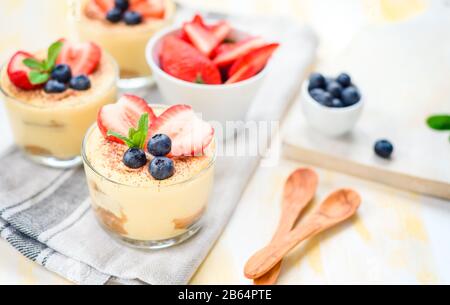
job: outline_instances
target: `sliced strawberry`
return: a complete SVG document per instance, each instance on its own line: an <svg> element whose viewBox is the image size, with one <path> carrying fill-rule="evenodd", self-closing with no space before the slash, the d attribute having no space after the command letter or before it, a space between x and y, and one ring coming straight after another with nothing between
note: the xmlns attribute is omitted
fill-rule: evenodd
<svg viewBox="0 0 450 305"><path fill-rule="evenodd" d="M229 23L226 21L222 21L213 26L212 25L210 30L219 42L219 43L225 40L231 31L231 27Z"/></svg>
<svg viewBox="0 0 450 305"><path fill-rule="evenodd" d="M214 58L214 63L219 66L226 66L231 64L240 57L244 56L250 52L265 45L266 44L262 38L258 37L246 39L235 44L233 48L231 48L227 51L221 53Z"/></svg>
<svg viewBox="0 0 450 305"><path fill-rule="evenodd" d="M172 149L170 155L175 157L182 156L199 156L203 154L206 148L212 141L214 134L214 130L210 124L200 119L194 112L191 106L185 105L174 105L169 108L158 117L153 123L150 129L150 134L164 134L170 137L172 141Z"/></svg>
<svg viewBox="0 0 450 305"><path fill-rule="evenodd" d="M140 117L145 113L149 113L149 126L156 118L156 117L153 111L145 100L133 95L125 94L119 99L117 103L103 106L98 113L97 122L99 129L107 140L123 144L125 143L121 140L112 136L107 136L107 131L114 131L124 136L128 136L129 129L137 127Z"/></svg>
<svg viewBox="0 0 450 305"><path fill-rule="evenodd" d="M206 28L206 25L202 16L198 14L196 14L191 22L192 23L197 24L201 26Z"/></svg>
<svg viewBox="0 0 450 305"><path fill-rule="evenodd" d="M206 24L202 16L198 14L194 16L193 20L184 24L181 36L180 37L190 42L200 50L204 55L210 56L212 51L227 37L231 30L231 27L228 22L224 21L218 22L217 24L211 25Z"/></svg>
<svg viewBox="0 0 450 305"><path fill-rule="evenodd" d="M229 78L226 83L228 84L237 82L245 80L255 75L261 71L266 65L273 53L280 45L276 43L273 43L252 51L246 55L237 60L231 67L229 71Z"/></svg>
<svg viewBox="0 0 450 305"><path fill-rule="evenodd" d="M213 59L214 58L225 52L229 52L230 50L234 49L237 43L222 43L215 49L214 50L211 55L212 55Z"/></svg>
<svg viewBox="0 0 450 305"><path fill-rule="evenodd" d="M190 44L191 43L189 38L184 30L180 30L182 31L179 31L174 35L178 38Z"/></svg>
<svg viewBox="0 0 450 305"><path fill-rule="evenodd" d="M206 29L207 28L202 16L198 14L196 14L192 20L193 21L187 22L185 23L179 32L180 33L176 36L183 40L189 43L191 43L189 36L187 34L184 29L184 25L189 24L195 24Z"/></svg>
<svg viewBox="0 0 450 305"><path fill-rule="evenodd" d="M26 52L20 51L15 53L11 59L8 65L7 69L7 73L10 80L14 85L22 89L27 90L31 90L39 87L32 84L29 79L29 73L31 69L23 64L23 60L29 58L35 58L30 54Z"/></svg>
<svg viewBox="0 0 450 305"><path fill-rule="evenodd" d="M221 41L217 39L217 38L212 32L207 29L196 23L186 23L183 27L184 32L186 33L192 43L200 52L209 57L212 51L219 45Z"/></svg>
<svg viewBox="0 0 450 305"><path fill-rule="evenodd" d="M142 15L143 18L164 18L165 12L164 0L135 0L130 2L130 6L129 10L133 11L138 12Z"/></svg>
<svg viewBox="0 0 450 305"><path fill-rule="evenodd" d="M88 1L86 5L84 11L85 15L89 18L98 20L102 20L105 19L107 11L105 11L95 2L97 1Z"/></svg>
<svg viewBox="0 0 450 305"><path fill-rule="evenodd" d="M98 8L106 14L107 12L113 8L115 4L114 5L114 0L91 0L90 2L95 4ZM89 3L88 6L90 5Z"/></svg>
<svg viewBox="0 0 450 305"><path fill-rule="evenodd" d="M188 43L174 36L167 36L163 41L160 56L160 63L162 70L176 78L190 82L202 82L206 84L221 84L221 76L218 68L214 65L210 59L206 57L196 49Z"/></svg>
<svg viewBox="0 0 450 305"><path fill-rule="evenodd" d="M97 68L100 62L101 58L102 52L99 46L92 42L78 43L71 42L63 39L64 44L57 60L57 64L61 63L68 64L71 68L73 75L87 74L86 75L93 73Z"/></svg>

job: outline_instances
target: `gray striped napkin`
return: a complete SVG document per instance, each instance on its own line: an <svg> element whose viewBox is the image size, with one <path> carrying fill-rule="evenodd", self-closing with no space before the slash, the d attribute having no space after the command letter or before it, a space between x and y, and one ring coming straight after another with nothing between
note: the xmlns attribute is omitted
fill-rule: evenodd
<svg viewBox="0 0 450 305"><path fill-rule="evenodd" d="M0 235L23 255L50 270L76 283L85 284L104 284L111 280L126 284L148 283L153 284L186 284L207 254L227 223L247 183L259 161L259 156L231 157L218 156L215 184L210 204L202 230L190 240L173 248L154 251L145 251L128 248L113 241L98 225L90 208L90 202L83 169L59 170L39 166L29 161L16 149L12 147L0 160ZM261 121L280 120L297 90L303 77L313 60L317 44L314 34L307 28L298 26L286 20L270 18L245 18L231 17L233 23L280 42L282 46L274 57L264 85L254 103L249 116L252 120ZM161 103L157 88L138 93L152 103ZM178 17L183 20L185 16Z"/></svg>

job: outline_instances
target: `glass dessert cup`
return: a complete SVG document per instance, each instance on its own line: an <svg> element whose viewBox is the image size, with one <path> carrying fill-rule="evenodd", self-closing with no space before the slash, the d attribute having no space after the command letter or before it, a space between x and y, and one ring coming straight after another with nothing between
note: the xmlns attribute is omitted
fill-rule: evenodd
<svg viewBox="0 0 450 305"><path fill-rule="evenodd" d="M56 168L70 168L80 165L82 161L80 150L85 133L95 120L99 109L104 105L115 102L117 98L117 87L118 69L112 57L105 54L106 62L111 66L115 75L107 83L99 84L100 88L93 91L86 91L77 96L67 100L56 101L43 104L34 104L23 100L10 94L0 83L0 95L4 101L16 145L21 149L28 158L40 164ZM2 79L6 77L5 67L0 74Z"/></svg>
<svg viewBox="0 0 450 305"><path fill-rule="evenodd" d="M114 57L118 63L120 68L120 79L118 83L119 88L124 89L136 89L151 85L153 82L152 73L146 62L145 53L146 44L151 37L160 30L172 24L176 9L175 3L171 0L165 0L165 15L163 19L148 20L139 25L129 26L123 23L117 24L112 24L105 20L99 20L86 17L85 8L88 0L83 0L81 6L81 13L75 26L80 39L84 41L94 41Z"/></svg>
<svg viewBox="0 0 450 305"><path fill-rule="evenodd" d="M95 157L90 155L89 143L93 137L101 136L98 128L95 124L87 133L83 143L82 153L88 185L91 196L92 207L98 221L104 230L117 241L132 247L144 249L158 249L170 247L183 242L197 233L202 226L202 219L205 212L213 185L216 153L214 140L210 145L214 151L205 164L199 171L192 175L183 176L175 181L164 181L150 180L144 185L137 185L130 183L119 182L110 175L101 174L99 169L94 166L90 159ZM153 109L159 109L155 105ZM146 165L144 170L148 170Z"/></svg>

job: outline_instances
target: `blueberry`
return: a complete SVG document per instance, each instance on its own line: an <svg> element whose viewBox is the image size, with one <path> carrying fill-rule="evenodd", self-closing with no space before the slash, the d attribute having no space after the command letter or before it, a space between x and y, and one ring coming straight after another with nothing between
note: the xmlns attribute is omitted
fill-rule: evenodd
<svg viewBox="0 0 450 305"><path fill-rule="evenodd" d="M325 92L323 89L319 88L317 88L310 90L309 93L312 98L317 101L319 100L321 95Z"/></svg>
<svg viewBox="0 0 450 305"><path fill-rule="evenodd" d="M309 85L308 89L310 90L318 88L325 88L325 85L326 81L323 75L319 73L312 73L309 78Z"/></svg>
<svg viewBox="0 0 450 305"><path fill-rule="evenodd" d="M116 7L113 8L107 12L106 19L112 23L116 23L120 21L121 21L123 12L122 11L122 10Z"/></svg>
<svg viewBox="0 0 450 305"><path fill-rule="evenodd" d="M331 103L331 107L339 108L344 107L344 104L342 102L339 98L333 98L332 102Z"/></svg>
<svg viewBox="0 0 450 305"><path fill-rule="evenodd" d="M51 76L51 78L58 81L62 83L66 83L69 82L72 76L71 69L68 65L64 64L57 64L52 71Z"/></svg>
<svg viewBox="0 0 450 305"><path fill-rule="evenodd" d="M72 78L69 83L70 88L81 91L88 90L91 86L91 84L89 78L85 75L79 75L77 76Z"/></svg>
<svg viewBox="0 0 450 305"><path fill-rule="evenodd" d="M383 139L384 140L379 140L375 143L374 148L375 153L379 156L386 159L390 158L394 148L390 141Z"/></svg>
<svg viewBox="0 0 450 305"><path fill-rule="evenodd" d="M347 87L351 85L351 78L348 74L344 73L342 73L337 77L337 81L343 88Z"/></svg>
<svg viewBox="0 0 450 305"><path fill-rule="evenodd" d="M345 106L350 106L360 101L361 97L361 96L357 88L353 86L352 86L345 88L342 92L342 100Z"/></svg>
<svg viewBox="0 0 450 305"><path fill-rule="evenodd" d="M60 93L64 92L67 88L65 84L60 82L56 80L50 80L45 84L44 89L44 91L47 93Z"/></svg>
<svg viewBox="0 0 450 305"><path fill-rule="evenodd" d="M129 7L129 1L127 0L115 0L115 7L119 9L123 12L125 12Z"/></svg>
<svg viewBox="0 0 450 305"><path fill-rule="evenodd" d="M142 17L140 13L132 11L126 11L124 15L124 20L127 25L136 25L141 23L142 21Z"/></svg>
<svg viewBox="0 0 450 305"><path fill-rule="evenodd" d="M141 149L135 148L129 148L125 153L123 157L123 162L127 167L135 169L143 167L147 162L147 160L145 152Z"/></svg>
<svg viewBox="0 0 450 305"><path fill-rule="evenodd" d="M325 87L323 88L327 88L327 87L330 83L335 82L335 79L331 77L325 77Z"/></svg>
<svg viewBox="0 0 450 305"><path fill-rule="evenodd" d="M333 98L330 93L322 89L317 88L310 91L310 94L312 98L321 104L327 106L331 106L332 100Z"/></svg>
<svg viewBox="0 0 450 305"><path fill-rule="evenodd" d="M334 81L333 81L329 83L328 82L326 89L332 96L336 98L340 98L341 96L342 91L342 87L338 82Z"/></svg>
<svg viewBox="0 0 450 305"><path fill-rule="evenodd" d="M326 106L331 107L332 105L333 96L328 92L325 91L321 97L320 101L319 101L322 105Z"/></svg>
<svg viewBox="0 0 450 305"><path fill-rule="evenodd" d="M164 180L169 178L173 175L175 171L174 164L172 160L166 157L156 157L150 162L149 169L150 173L155 179L160 180Z"/></svg>
<svg viewBox="0 0 450 305"><path fill-rule="evenodd" d="M154 156L164 156L171 152L171 146L172 145L171 140L167 135L161 134L156 134L149 140L148 145L148 152Z"/></svg>

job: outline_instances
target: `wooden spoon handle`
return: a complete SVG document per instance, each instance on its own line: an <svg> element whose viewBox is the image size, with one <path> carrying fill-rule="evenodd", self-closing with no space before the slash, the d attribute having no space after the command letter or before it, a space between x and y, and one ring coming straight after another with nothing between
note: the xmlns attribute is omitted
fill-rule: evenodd
<svg viewBox="0 0 450 305"><path fill-rule="evenodd" d="M285 236L293 228L295 223L303 209L308 205L309 201L304 203L297 205L295 209L284 209L279 226L271 242L273 243L282 240ZM273 285L276 283L278 278L281 271L281 267L282 261L280 261L271 269L260 277L254 279L254 285Z"/></svg>
<svg viewBox="0 0 450 305"><path fill-rule="evenodd" d="M246 277L252 279L259 278L272 268L293 248L302 241L315 235L322 231L320 224L314 221L309 221L302 226L300 225L294 232L297 234L289 233L284 239L269 245L259 251L249 259L245 267L244 272Z"/></svg>

